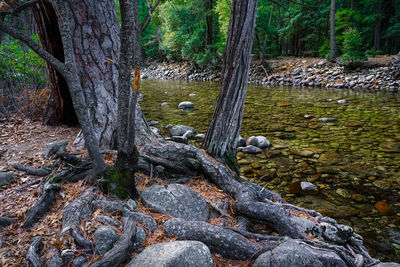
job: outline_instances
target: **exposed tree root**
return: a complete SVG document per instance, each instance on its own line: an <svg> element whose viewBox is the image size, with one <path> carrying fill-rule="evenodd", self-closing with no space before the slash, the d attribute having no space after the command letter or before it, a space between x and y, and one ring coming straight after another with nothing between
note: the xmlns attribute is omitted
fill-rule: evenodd
<svg viewBox="0 0 400 267"><path fill-rule="evenodd" d="M55 195L58 190L62 187L58 184L47 184L43 187L43 191L42 194L38 200L30 210L26 213L25 218L25 222L24 227L27 228L31 227L31 226L42 218L52 207L54 203L56 198Z"/></svg>
<svg viewBox="0 0 400 267"><path fill-rule="evenodd" d="M203 242L209 248L212 253L217 253L226 258L237 260L247 260L252 258L262 252L264 248L256 243L251 242L242 236L236 233L226 229L212 225L208 223L199 221L187 221L182 219L174 218L166 221L163 225L165 229L165 234L168 236L175 236L181 240L195 240Z"/></svg>
<svg viewBox="0 0 400 267"><path fill-rule="evenodd" d="M252 222L266 225L275 231L281 236L286 236L295 239L303 240L313 246L331 250L338 254L342 260L351 266L357 266L361 263L368 265L375 264L376 260L372 259L366 251L361 241L357 239L351 228L349 235L343 240L328 238L325 242L317 240L329 236L328 231L338 232L340 227L333 219L324 217L318 212L301 208L285 203L280 196L261 187L238 177L225 165L208 156L203 150L187 145L170 142L163 144L148 144L141 147L140 152L150 163L162 165L172 171L175 164L177 172L181 172L182 166L192 171L197 170L205 177L235 199L234 210L237 214ZM241 254L237 252L232 255L225 251L217 252L220 246L230 246L229 240L220 244L215 238L209 238L210 232L204 231L204 227L197 222L186 223L182 220L173 219L175 227L171 226L171 220L167 221L167 234L177 235L177 226L184 233L176 236L180 239L192 239L204 242L210 249L227 257L237 257L248 259L262 247L268 246L257 245L252 249L248 248L247 254ZM246 232L246 219L240 230L244 236L262 239L265 237ZM276 241L274 238L270 239L266 237L264 242ZM316 240L306 241L310 237ZM302 214L301 218L295 214ZM323 227L329 225L331 227Z"/></svg>
<svg viewBox="0 0 400 267"><path fill-rule="evenodd" d="M106 253L101 260L100 260L89 266L92 267L99 267L118 266L122 263L128 258L131 251L133 247L136 231L136 223L134 219L129 217L125 217L122 219L124 227L124 232L115 244L114 244L113 248Z"/></svg>
<svg viewBox="0 0 400 267"><path fill-rule="evenodd" d="M28 166L25 166L19 163L17 163L13 165L13 168L17 170L26 172L29 176L30 175L41 177L49 175L51 172L51 170L47 168L44 167L40 168L36 168Z"/></svg>
<svg viewBox="0 0 400 267"><path fill-rule="evenodd" d="M42 243L42 237L38 236L31 238L31 244L28 250L26 257L27 263L28 261L28 266L35 267L41 267L42 265L41 260L39 255L40 247Z"/></svg>

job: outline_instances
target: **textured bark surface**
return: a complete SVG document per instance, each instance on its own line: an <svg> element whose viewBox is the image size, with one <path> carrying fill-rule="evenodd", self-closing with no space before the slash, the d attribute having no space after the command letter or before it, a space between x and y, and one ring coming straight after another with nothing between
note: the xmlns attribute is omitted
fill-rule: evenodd
<svg viewBox="0 0 400 267"><path fill-rule="evenodd" d="M26 220L24 226L26 228L28 228L41 219L52 207L54 203L56 198L55 196L55 192L57 192L61 188L59 184L46 184L43 189L43 193L39 199L30 210L26 213L25 218Z"/></svg>
<svg viewBox="0 0 400 267"><path fill-rule="evenodd" d="M130 253L133 248L134 241L136 232L136 223L133 219L125 216L122 220L123 221L124 229L123 233L114 245L113 248L106 253L101 260L100 260L89 266L92 267L99 267L118 266L126 260L130 255Z"/></svg>
<svg viewBox="0 0 400 267"><path fill-rule="evenodd" d="M63 77L51 64L47 63L50 81L51 92L52 92L47 104L46 110L44 116L44 123L48 125L55 125L60 124L75 125L79 123L73 107L71 96L68 89L67 83ZM61 62L64 62L64 55L63 46L59 29L56 12L51 4L47 2L41 2L43 3L33 5L32 9L42 47Z"/></svg>
<svg viewBox="0 0 400 267"><path fill-rule="evenodd" d="M226 53L224 63L222 87L217 100L212 119L204 140L203 147L211 155L222 159L232 167L238 169L235 156L236 154L236 141L239 135L247 89L247 84L251 57L250 55L252 46L257 6L257 0L242 1L238 0L233 0L231 16L229 27Z"/></svg>
<svg viewBox="0 0 400 267"><path fill-rule="evenodd" d="M80 75L80 84L84 90L85 100L85 108L89 111L96 136L100 143L101 147L109 148L112 142L112 138L116 125L118 74L115 66L106 62L106 57L118 63L120 40L120 31L115 11L114 1L110 0L103 1L81 0L68 0L66 3L72 15L69 19L69 24L75 57L76 65L76 70Z"/></svg>
<svg viewBox="0 0 400 267"><path fill-rule="evenodd" d="M246 260L250 259L262 250L262 246L259 245L250 241L238 234L224 228L215 226L205 222L195 221L187 221L183 219L173 218L175 219L170 219L163 224L166 236L175 236L180 240L195 240L203 242L209 248L212 253L217 253L226 258L238 260Z"/></svg>
<svg viewBox="0 0 400 267"><path fill-rule="evenodd" d="M336 56L336 41L335 26L336 22L335 18L336 12L336 0L331 0L330 19L330 53L329 58L330 60L334 60Z"/></svg>
<svg viewBox="0 0 400 267"><path fill-rule="evenodd" d="M42 265L42 263L40 257L40 249L42 242L42 237L38 236L31 238L31 244L28 250L26 258L27 262L27 265L30 267L41 267Z"/></svg>

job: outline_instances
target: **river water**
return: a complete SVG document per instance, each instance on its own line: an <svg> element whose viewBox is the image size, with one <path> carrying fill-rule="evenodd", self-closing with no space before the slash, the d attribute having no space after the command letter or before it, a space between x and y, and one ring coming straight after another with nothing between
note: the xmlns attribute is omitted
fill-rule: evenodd
<svg viewBox="0 0 400 267"><path fill-rule="evenodd" d="M273 146L264 153L256 155L238 154L242 175L248 179L278 193L289 202L307 208L314 209L343 223L352 226L356 232L362 235L367 247L372 255L382 260L400 261L400 95L380 93L365 93L342 89L338 90L307 88L249 86L241 131L241 135L246 138L255 135L265 135L271 142ZM143 97L141 104L147 120L155 120L159 122L155 127L159 128L164 135L168 136L167 124L181 124L194 127L197 133L205 133L212 115L220 85L216 83L144 80L141 86ZM195 105L193 112L186 112L176 108L181 101L192 101ZM317 192L302 191L298 186L300 182L309 182L319 187ZM202 145L197 141L190 141L195 145ZM332 117L332 121L319 120Z"/></svg>

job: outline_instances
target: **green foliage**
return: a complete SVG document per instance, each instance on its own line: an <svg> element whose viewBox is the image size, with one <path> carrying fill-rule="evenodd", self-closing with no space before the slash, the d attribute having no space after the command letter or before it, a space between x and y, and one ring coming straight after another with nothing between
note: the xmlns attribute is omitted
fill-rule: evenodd
<svg viewBox="0 0 400 267"><path fill-rule="evenodd" d="M111 167L110 167L103 173L102 186L103 190L108 193L112 193L119 197L119 198L124 199L135 197L135 181L134 172L130 171L119 171Z"/></svg>
<svg viewBox="0 0 400 267"><path fill-rule="evenodd" d="M384 52L380 50L371 49L367 49L369 50L366 50L365 55L368 57L373 57L377 55L381 55L385 53Z"/></svg>
<svg viewBox="0 0 400 267"><path fill-rule="evenodd" d="M364 55L362 51L362 39L360 34L358 30L353 28L351 28L346 31L345 32L343 36L343 54L341 58L344 63L353 63L364 59Z"/></svg>
<svg viewBox="0 0 400 267"><path fill-rule="evenodd" d="M319 48L318 53L319 51L319 56L323 58L328 58L330 54L330 46L329 41L325 41Z"/></svg>
<svg viewBox="0 0 400 267"><path fill-rule="evenodd" d="M0 80L8 82L12 84L19 83L23 83L25 86L42 87L46 84L47 78L45 74L46 64L40 57L26 46L19 43L18 41L12 40L8 41L5 41L0 44ZM38 42L38 36L36 35L31 36ZM18 88L21 90L24 88Z"/></svg>
<svg viewBox="0 0 400 267"><path fill-rule="evenodd" d="M225 50L227 38L230 16L231 11L230 11L232 0L217 0L214 9L215 14L217 14L218 18L218 23L219 27L218 38L216 45L217 54L221 56L223 55Z"/></svg>

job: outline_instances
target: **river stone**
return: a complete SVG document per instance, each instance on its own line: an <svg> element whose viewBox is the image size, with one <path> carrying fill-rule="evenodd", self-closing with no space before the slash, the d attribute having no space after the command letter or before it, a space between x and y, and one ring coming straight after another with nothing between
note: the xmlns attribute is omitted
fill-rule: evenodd
<svg viewBox="0 0 400 267"><path fill-rule="evenodd" d="M319 121L324 122L332 122L338 120L335 118L319 118Z"/></svg>
<svg viewBox="0 0 400 267"><path fill-rule="evenodd" d="M351 198L351 195L346 189L342 188L338 188L336 191L336 193L344 198Z"/></svg>
<svg viewBox="0 0 400 267"><path fill-rule="evenodd" d="M261 149L257 147L252 145L247 145L249 146L244 147L241 151L246 154L257 154L262 152L262 149Z"/></svg>
<svg viewBox="0 0 400 267"><path fill-rule="evenodd" d="M185 132L182 137L189 139L190 138L194 135L194 131L190 130L189 130Z"/></svg>
<svg viewBox="0 0 400 267"><path fill-rule="evenodd" d="M104 254L112 248L114 244L119 238L119 236L115 230L110 226L101 226L95 231L94 238L94 243L98 254L102 255Z"/></svg>
<svg viewBox="0 0 400 267"><path fill-rule="evenodd" d="M277 247L260 255L254 263L253 267L286 266L306 267L310 266L317 267L332 266L339 267L343 266L344 267L348 265L333 251L321 248L316 248L303 242L304 241L290 239Z"/></svg>
<svg viewBox="0 0 400 267"><path fill-rule="evenodd" d="M146 248L145 250L138 255L130 262L125 267L151 267L155 266L160 267L178 267L197 266L212 267L213 265L212 257L209 249L202 242L196 241L172 241L174 242L159 243Z"/></svg>
<svg viewBox="0 0 400 267"><path fill-rule="evenodd" d="M261 148L265 148L271 146L271 144L269 140L266 137L262 136L252 136L248 138L246 142L246 145L252 145Z"/></svg>
<svg viewBox="0 0 400 267"><path fill-rule="evenodd" d="M170 128L171 137L172 136L182 136L188 131L196 132L194 131L196 130L192 127L183 125L176 125Z"/></svg>
<svg viewBox="0 0 400 267"><path fill-rule="evenodd" d="M194 104L192 102L188 101L182 101L184 102L180 102L178 106L179 109L185 109L194 108Z"/></svg>
<svg viewBox="0 0 400 267"><path fill-rule="evenodd" d="M14 176L12 173L3 172L1 173L0 174L0 186L9 184L15 177Z"/></svg>
<svg viewBox="0 0 400 267"><path fill-rule="evenodd" d="M208 220L209 210L205 201L197 192L186 186L179 184L164 185L166 186L156 185L148 188L142 191L141 196L145 205L153 209L158 212L189 220L199 220L203 221Z"/></svg>
<svg viewBox="0 0 400 267"><path fill-rule="evenodd" d="M246 145L246 140L241 136L239 136L237 142L237 147L245 147Z"/></svg>
<svg viewBox="0 0 400 267"><path fill-rule="evenodd" d="M198 134L194 137L197 139L201 140L205 139L205 134Z"/></svg>
<svg viewBox="0 0 400 267"><path fill-rule="evenodd" d="M343 157L339 154L331 152L327 152L327 153L321 155L319 159L320 163L324 164L325 165L331 165L335 164L340 163L343 161L345 161L344 157Z"/></svg>

